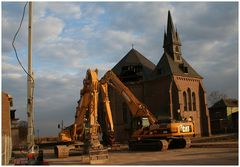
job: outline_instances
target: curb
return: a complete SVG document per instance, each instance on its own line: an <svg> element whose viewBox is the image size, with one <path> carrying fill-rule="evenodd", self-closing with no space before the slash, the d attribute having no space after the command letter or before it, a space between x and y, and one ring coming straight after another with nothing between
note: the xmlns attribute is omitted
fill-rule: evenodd
<svg viewBox="0 0 240 167"><path fill-rule="evenodd" d="M238 148L238 142L214 142L210 143L211 142L207 143L193 143L191 144L191 148Z"/></svg>

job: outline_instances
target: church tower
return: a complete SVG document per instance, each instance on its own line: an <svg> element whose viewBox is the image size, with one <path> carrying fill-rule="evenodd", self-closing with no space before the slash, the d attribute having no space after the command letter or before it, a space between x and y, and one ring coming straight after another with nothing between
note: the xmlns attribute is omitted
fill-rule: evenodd
<svg viewBox="0 0 240 167"><path fill-rule="evenodd" d="M167 31L167 32L168 33L164 32L164 45L163 43L164 52L170 55L175 62L177 62L181 63L182 61L181 44L181 42L177 32L177 30L175 30L171 15L170 11L168 11Z"/></svg>
<svg viewBox="0 0 240 167"><path fill-rule="evenodd" d="M144 103L153 114L160 120L173 119L171 120L191 119L194 123L195 136L207 136L211 135L209 115L207 106L206 93L203 83L203 77L185 60L184 55L181 50L181 42L177 30L174 26L170 11L168 11L167 28L164 34L163 44L164 52L159 61L156 65L139 52L133 48L114 66L112 70L133 93L140 101ZM116 131L115 135L116 141L123 142L127 142L132 134L134 128L132 125L132 117L128 108L124 100L115 90L110 88L109 93L110 103L113 113L114 124Z"/></svg>

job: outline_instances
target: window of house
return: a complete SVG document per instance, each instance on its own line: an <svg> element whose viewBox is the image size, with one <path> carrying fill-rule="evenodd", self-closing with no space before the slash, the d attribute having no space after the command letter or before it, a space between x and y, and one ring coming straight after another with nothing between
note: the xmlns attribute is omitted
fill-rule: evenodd
<svg viewBox="0 0 240 167"><path fill-rule="evenodd" d="M192 104L191 95L191 91L189 87L187 91L188 101L188 107L189 111L192 111Z"/></svg>
<svg viewBox="0 0 240 167"><path fill-rule="evenodd" d="M196 99L195 94L196 93L192 92L192 96L193 106L193 111L196 111Z"/></svg>
<svg viewBox="0 0 240 167"><path fill-rule="evenodd" d="M184 107L184 111L187 111L187 95L185 91L183 93Z"/></svg>

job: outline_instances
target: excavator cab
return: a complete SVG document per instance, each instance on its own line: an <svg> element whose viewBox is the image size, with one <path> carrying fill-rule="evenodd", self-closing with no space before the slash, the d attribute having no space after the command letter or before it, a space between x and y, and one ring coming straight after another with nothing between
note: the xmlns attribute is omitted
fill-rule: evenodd
<svg viewBox="0 0 240 167"><path fill-rule="evenodd" d="M133 117L132 124L132 128L130 128L134 131L133 132L140 129L149 127L150 125L149 119L146 117L135 117L134 119Z"/></svg>

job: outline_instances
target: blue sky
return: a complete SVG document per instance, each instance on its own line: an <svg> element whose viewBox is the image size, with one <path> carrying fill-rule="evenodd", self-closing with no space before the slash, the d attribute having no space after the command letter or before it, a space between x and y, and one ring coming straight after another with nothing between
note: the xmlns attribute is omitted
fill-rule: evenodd
<svg viewBox="0 0 240 167"><path fill-rule="evenodd" d="M33 2L33 69L35 77L35 127L40 130L40 135L56 136L58 132L57 125L63 119L66 126L73 122L76 107L82 85L82 81L88 68L99 68L99 78L109 69L113 67L133 47L155 64L159 61L163 53L163 36L167 21L167 11L171 11L172 17L181 39L183 56L196 70L204 79L204 85L208 93L216 90L233 98L238 98L238 2L133 2ZM14 106L17 110L16 115L22 120L26 120L26 75L18 64L11 45L12 40L20 21L25 2L2 2L2 90L11 94L14 99ZM19 56L24 66L27 67L27 31L28 7L23 24L15 43Z"/></svg>

